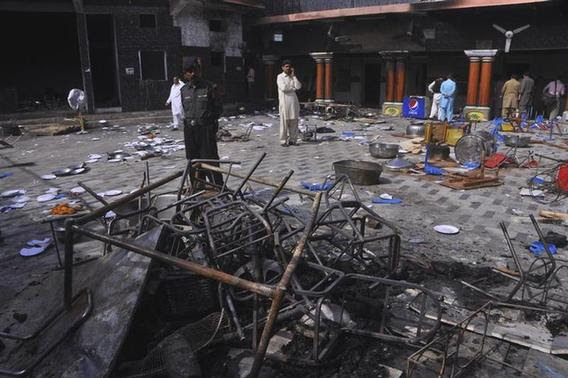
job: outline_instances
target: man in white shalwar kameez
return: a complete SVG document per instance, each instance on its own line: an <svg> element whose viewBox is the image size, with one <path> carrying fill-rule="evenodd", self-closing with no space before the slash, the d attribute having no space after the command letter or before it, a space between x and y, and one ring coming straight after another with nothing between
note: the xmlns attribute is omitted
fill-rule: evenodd
<svg viewBox="0 0 568 378"><path fill-rule="evenodd" d="M171 88L169 97L166 102L166 106L169 106L171 104L172 113L173 117L173 129L178 130L180 123L183 123L184 113L182 104L181 93L181 89L186 83L181 82L178 77L173 77L173 84Z"/></svg>
<svg viewBox="0 0 568 378"><path fill-rule="evenodd" d="M295 91L301 90L301 84L295 76L294 69L291 61L285 60L282 64L282 73L278 75L277 80L279 99L280 127L280 142L281 146L295 145L297 142L299 114L299 102Z"/></svg>

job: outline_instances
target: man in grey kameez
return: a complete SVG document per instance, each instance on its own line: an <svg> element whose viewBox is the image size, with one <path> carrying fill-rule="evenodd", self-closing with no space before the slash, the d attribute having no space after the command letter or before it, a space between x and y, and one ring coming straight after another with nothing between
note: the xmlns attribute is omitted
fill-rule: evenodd
<svg viewBox="0 0 568 378"><path fill-rule="evenodd" d="M535 83L528 72L525 72L521 81L520 94L519 109L521 113L529 112L533 104L533 95Z"/></svg>

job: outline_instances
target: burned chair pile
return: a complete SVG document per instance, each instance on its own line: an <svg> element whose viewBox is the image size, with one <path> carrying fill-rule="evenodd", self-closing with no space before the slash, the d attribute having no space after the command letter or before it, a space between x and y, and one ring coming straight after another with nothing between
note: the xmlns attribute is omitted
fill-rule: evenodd
<svg viewBox="0 0 568 378"><path fill-rule="evenodd" d="M292 170L277 184L254 175L265 157L264 153L245 174L236 173L239 162L202 160L190 161L185 169L151 183L147 179L140 189L112 203L107 203L87 215L66 221L64 308L72 309L74 305L72 278L73 234L80 233L105 244L105 252L113 254L116 247L152 258L155 271L159 272L156 307L172 322L155 336L156 342L149 346L143 359L119 363L119 376L201 376L205 360L212 364L240 357L238 375L256 377L271 366L302 367L316 370L331 365L344 348L341 341L348 337L399 346L407 352L407 374L411 376L424 369L437 376L456 376L467 371L466 367L487 357L491 348L485 347L489 319L495 308L548 312L565 312L563 305L550 309L558 273L565 270L548 254L527 270L518 265L521 276L508 293L496 294L478 285L480 281L454 280L442 283L442 288L430 284L439 278L409 282L401 272L400 231L363 202L348 177L328 177L324 191L312 192L289 186ZM477 312L459 313L446 297L449 288L459 285L480 297ZM116 214L103 233L95 232L84 225L105 216L110 210ZM224 173L223 185L213 184L213 173ZM515 264L520 261L502 225ZM158 192L179 179L176 190ZM219 347L225 348L222 358L217 353ZM456 324L448 330L442 324ZM428 271L427 262L420 270Z"/></svg>
<svg viewBox="0 0 568 378"><path fill-rule="evenodd" d="M166 267L167 276L186 277L192 288L182 297L175 294L175 288L165 292L165 303L172 311L205 319L215 312L214 321L203 320L211 326L209 334L200 345L193 345L194 349L203 349L220 341L234 343L255 353L252 376L258 374L265 358L315 366L325 361L336 346L341 334L352 334L382 340L413 344L429 341L436 333L440 325L441 312L436 320L427 319L421 311L408 311L410 302L420 309L440 308L439 299L434 293L419 285L393 279L398 267L400 251L400 237L398 229L362 203L348 177L335 177L329 190L316 194L287 187L292 171L279 183L266 188L266 183L253 174L264 158L263 154L246 175L234 178L234 162L191 161L181 176L178 192L153 195L144 211L117 218L109 234L104 236L72 224L70 232L80 232L103 242L152 257ZM282 350L266 354L271 336L283 328L311 343L310 354L287 354ZM156 229L161 230L157 249L152 251L126 241ZM214 170L228 172L224 186L215 185L206 179ZM144 371L144 364L131 367L125 374ZM129 200L145 197L142 189ZM211 163L227 166L224 170Z"/></svg>

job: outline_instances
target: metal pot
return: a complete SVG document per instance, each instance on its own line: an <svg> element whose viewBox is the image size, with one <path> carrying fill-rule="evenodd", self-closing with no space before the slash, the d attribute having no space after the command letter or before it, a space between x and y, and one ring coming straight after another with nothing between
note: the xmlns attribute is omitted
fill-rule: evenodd
<svg viewBox="0 0 568 378"><path fill-rule="evenodd" d="M425 126L423 125L415 125L411 124L407 126L406 131L406 135L411 136L419 137L424 135Z"/></svg>
<svg viewBox="0 0 568 378"><path fill-rule="evenodd" d="M399 144L381 143L371 143L369 146L369 151L372 157L386 159L393 158L398 155L399 148Z"/></svg>
<svg viewBox="0 0 568 378"><path fill-rule="evenodd" d="M488 157L494 153L496 144L493 136L489 133L485 131L480 131L474 134L465 135L457 141L455 148L455 154L456 158L460 164L476 163L480 163L482 151L484 151L486 157Z"/></svg>
<svg viewBox="0 0 568 378"><path fill-rule="evenodd" d="M409 161L405 160L401 155L394 159L390 161L385 164L385 167L391 171L403 171L411 168L415 165Z"/></svg>
<svg viewBox="0 0 568 378"><path fill-rule="evenodd" d="M354 185L371 185L378 184L380 176L382 172L382 165L373 162L349 160L341 160L333 163L333 168L335 172L336 176L347 175Z"/></svg>
<svg viewBox="0 0 568 378"><path fill-rule="evenodd" d="M504 136L504 141L506 146L513 147L528 147L531 140L531 139L530 135L508 134L503 134Z"/></svg>

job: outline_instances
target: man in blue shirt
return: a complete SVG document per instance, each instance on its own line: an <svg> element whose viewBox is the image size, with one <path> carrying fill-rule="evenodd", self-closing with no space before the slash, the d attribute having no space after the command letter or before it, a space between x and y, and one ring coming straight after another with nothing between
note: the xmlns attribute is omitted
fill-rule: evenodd
<svg viewBox="0 0 568 378"><path fill-rule="evenodd" d="M440 101L439 112L439 121L445 121L450 122L453 117L453 113L454 101L456 90L456 84L453 78L453 74L448 74L446 80L442 83L440 88L440 92L442 96Z"/></svg>

